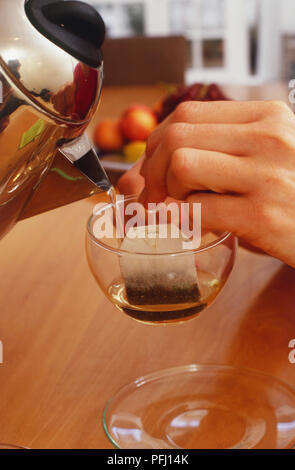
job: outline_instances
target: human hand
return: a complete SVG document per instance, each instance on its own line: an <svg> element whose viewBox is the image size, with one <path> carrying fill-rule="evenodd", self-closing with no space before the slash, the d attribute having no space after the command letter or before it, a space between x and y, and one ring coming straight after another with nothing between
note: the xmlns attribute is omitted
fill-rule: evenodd
<svg viewBox="0 0 295 470"><path fill-rule="evenodd" d="M199 201L202 205L202 227L208 229L222 231L231 231L247 242L269 254L278 258L295 267L295 118L292 112L283 102L258 102L183 102L154 132L149 139L146 154L140 171L145 181L145 188L141 198L142 202L159 202L164 200L167 196L192 203ZM132 174L125 177L125 182L136 181L138 187L142 184L136 167ZM210 193L203 193L199 191L213 191Z"/></svg>
<svg viewBox="0 0 295 470"><path fill-rule="evenodd" d="M121 194L128 195L139 195L143 191L145 183L143 176L140 175L141 168L145 158L145 153L136 164L132 166L132 167L128 172L124 173L121 177L118 182L118 188Z"/></svg>

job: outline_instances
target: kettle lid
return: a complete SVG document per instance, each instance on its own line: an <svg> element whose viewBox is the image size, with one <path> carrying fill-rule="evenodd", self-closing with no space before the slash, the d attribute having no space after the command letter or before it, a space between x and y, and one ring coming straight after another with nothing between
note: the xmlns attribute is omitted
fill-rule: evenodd
<svg viewBox="0 0 295 470"><path fill-rule="evenodd" d="M100 50L105 38L105 26L101 17L94 7L86 3L79 1L65 0L25 0L25 10L28 18L32 24L41 34L80 61L91 67L96 68L100 65L102 59Z"/></svg>

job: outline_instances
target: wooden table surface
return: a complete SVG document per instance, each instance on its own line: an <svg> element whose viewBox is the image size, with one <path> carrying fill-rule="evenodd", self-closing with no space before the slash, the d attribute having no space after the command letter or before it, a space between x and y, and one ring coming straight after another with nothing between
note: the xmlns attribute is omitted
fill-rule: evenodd
<svg viewBox="0 0 295 470"><path fill-rule="evenodd" d="M0 340L3 344L4 362L0 367L0 441L15 443L33 448L112 448L103 431L101 419L104 406L108 398L120 387L138 376L162 368L193 363L231 364L258 369L281 378L295 386L295 365L288 362L290 340L295 338L295 270L269 257L256 255L240 249L234 272L220 296L210 308L193 321L177 327L152 327L137 323L116 310L103 295L93 279L87 264L84 251L85 224L99 195L89 200L85 200L21 222L1 241L0 248ZM119 113L130 102L152 103L164 93L160 88L133 88L129 89L106 89L98 117L111 117ZM245 99L249 97L276 98L286 97L287 89L278 86L260 89L231 88L232 96Z"/></svg>

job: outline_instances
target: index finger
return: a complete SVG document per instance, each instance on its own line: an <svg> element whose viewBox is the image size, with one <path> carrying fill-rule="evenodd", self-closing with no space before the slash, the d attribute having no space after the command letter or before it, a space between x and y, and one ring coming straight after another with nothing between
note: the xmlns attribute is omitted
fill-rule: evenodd
<svg viewBox="0 0 295 470"><path fill-rule="evenodd" d="M266 114L268 109L272 107L272 102L268 101L213 101L209 102L187 101L179 104L174 112L169 115L152 133L147 142L146 157L150 158L159 144L166 128L169 124L179 122L194 124L247 124L262 119Z"/></svg>

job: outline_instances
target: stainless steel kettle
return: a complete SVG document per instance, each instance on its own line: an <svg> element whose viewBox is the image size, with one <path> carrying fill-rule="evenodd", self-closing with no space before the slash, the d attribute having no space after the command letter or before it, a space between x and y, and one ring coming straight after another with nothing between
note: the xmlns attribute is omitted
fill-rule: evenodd
<svg viewBox="0 0 295 470"><path fill-rule="evenodd" d="M103 75L103 64L101 49L105 34L105 29L103 21L95 9L89 5L79 1L63 0L1 0L0 5L0 206L0 239L21 217L30 199L50 169L58 150L68 161L67 166L80 170L95 186L96 190L107 191L110 187L110 183L85 133L87 127L98 105L101 92ZM46 198L55 198L54 204L45 203L37 212L69 202L68 197L65 202L59 192L54 196L55 188L47 188ZM55 176L60 179L60 184L64 184L66 180L80 180L70 176L66 179L61 177L65 172L63 168L54 168L57 172ZM69 200L78 199L73 193Z"/></svg>

